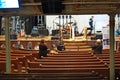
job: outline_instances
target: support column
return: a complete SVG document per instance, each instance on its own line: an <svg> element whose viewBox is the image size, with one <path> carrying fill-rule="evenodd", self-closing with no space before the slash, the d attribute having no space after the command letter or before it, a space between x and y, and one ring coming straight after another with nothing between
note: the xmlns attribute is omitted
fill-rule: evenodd
<svg viewBox="0 0 120 80"><path fill-rule="evenodd" d="M2 16L0 16L0 34L1 36L2 28Z"/></svg>
<svg viewBox="0 0 120 80"><path fill-rule="evenodd" d="M84 27L84 32L83 39L86 40L87 40L87 27Z"/></svg>
<svg viewBox="0 0 120 80"><path fill-rule="evenodd" d="M5 18L5 34L6 48L6 73L11 73L11 64L10 51L10 37L9 24L9 17L7 15Z"/></svg>
<svg viewBox="0 0 120 80"><path fill-rule="evenodd" d="M11 19L12 17L12 30L16 30L16 18L15 20L16 16L12 16Z"/></svg>
<svg viewBox="0 0 120 80"><path fill-rule="evenodd" d="M115 40L114 36L115 38L114 34L115 22L115 14L111 14L109 15L110 17L110 80L115 80L115 65L114 52L114 45Z"/></svg>
<svg viewBox="0 0 120 80"><path fill-rule="evenodd" d="M62 25L59 25L60 37L60 41L63 40L62 31Z"/></svg>
<svg viewBox="0 0 120 80"><path fill-rule="evenodd" d="M72 40L75 40L75 31L74 30L75 26L72 26Z"/></svg>

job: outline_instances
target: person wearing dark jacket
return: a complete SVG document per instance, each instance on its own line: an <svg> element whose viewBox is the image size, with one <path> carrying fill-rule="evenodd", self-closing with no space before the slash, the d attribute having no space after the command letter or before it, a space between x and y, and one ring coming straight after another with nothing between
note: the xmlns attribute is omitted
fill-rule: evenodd
<svg viewBox="0 0 120 80"><path fill-rule="evenodd" d="M93 53L96 54L101 54L102 52L102 47L101 40L99 38L94 46L92 46Z"/></svg>
<svg viewBox="0 0 120 80"><path fill-rule="evenodd" d="M93 24L93 20L94 16L90 16L92 17L89 19L89 23L90 29L89 27L90 31L89 34L92 34L93 26L94 28Z"/></svg>
<svg viewBox="0 0 120 80"><path fill-rule="evenodd" d="M39 46L39 51L40 57L43 56L43 57L47 57L48 49L47 45L46 45L44 40L41 40Z"/></svg>

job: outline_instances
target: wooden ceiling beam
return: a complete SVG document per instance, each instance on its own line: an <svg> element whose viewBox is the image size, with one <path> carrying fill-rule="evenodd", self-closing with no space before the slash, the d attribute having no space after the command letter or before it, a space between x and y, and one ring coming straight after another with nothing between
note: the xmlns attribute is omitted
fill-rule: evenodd
<svg viewBox="0 0 120 80"><path fill-rule="evenodd" d="M79 4L84 5L92 5L96 4L97 5L113 5L120 4L120 0L118 3L118 1L114 2L116 1L112 2L114 1L108 2L105 1L101 2L86 2L82 1L84 2L80 1L82 2L65 2L62 4L69 5L75 5Z"/></svg>
<svg viewBox="0 0 120 80"><path fill-rule="evenodd" d="M84 5L95 5L93 4L98 5L115 5L120 4L120 2L64 2L61 4L70 5L75 5L79 4ZM30 3L23 3L20 5L25 6L33 6L40 5L41 7L42 3L40 2L32 2Z"/></svg>

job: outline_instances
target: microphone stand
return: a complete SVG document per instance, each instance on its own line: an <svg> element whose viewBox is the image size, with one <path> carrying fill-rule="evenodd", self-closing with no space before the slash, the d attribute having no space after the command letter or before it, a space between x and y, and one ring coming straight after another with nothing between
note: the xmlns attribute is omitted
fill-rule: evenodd
<svg viewBox="0 0 120 80"><path fill-rule="evenodd" d="M94 36L95 34L95 25L96 21L95 20L94 27Z"/></svg>

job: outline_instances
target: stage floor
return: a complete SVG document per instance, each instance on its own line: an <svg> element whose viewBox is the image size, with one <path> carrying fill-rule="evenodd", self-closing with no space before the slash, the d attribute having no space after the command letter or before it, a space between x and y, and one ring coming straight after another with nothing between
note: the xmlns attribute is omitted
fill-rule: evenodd
<svg viewBox="0 0 120 80"><path fill-rule="evenodd" d="M19 37L16 39L14 40L22 40L20 41L24 40L37 41L41 40L42 39L46 40L47 41L51 40L52 39L50 38L54 36L44 36L42 37ZM76 38L75 36L73 40L72 38L66 39L62 39L65 41L82 41L86 40L91 41L91 36L87 36L87 39L86 39L82 36L76 36ZM5 39L5 35L0 35L0 41L4 41ZM13 40L15 39L10 39Z"/></svg>

